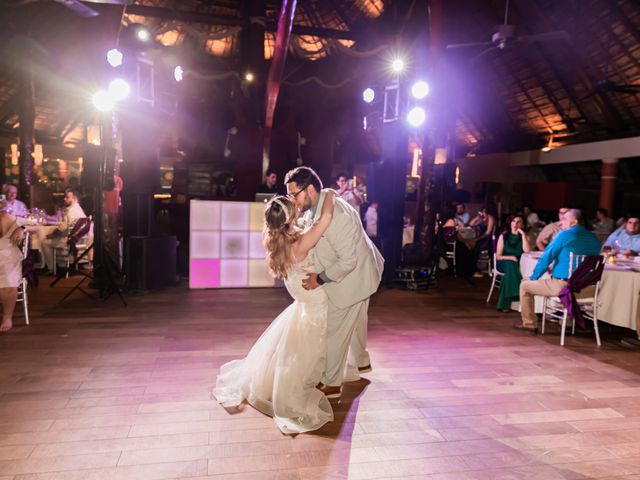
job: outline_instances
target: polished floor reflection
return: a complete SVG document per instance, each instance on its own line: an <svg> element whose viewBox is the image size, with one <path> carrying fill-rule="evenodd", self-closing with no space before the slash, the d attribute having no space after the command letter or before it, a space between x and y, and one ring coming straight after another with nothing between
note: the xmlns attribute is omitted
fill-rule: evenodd
<svg viewBox="0 0 640 480"><path fill-rule="evenodd" d="M557 331L541 337L522 334L510 328L517 314L502 314L483 304L489 285L472 286L444 278L437 289L428 292L384 291L373 299L370 314L370 346L374 370L359 382L349 384L339 404L334 402L336 421L315 433L290 438L282 435L270 419L249 408L232 416L209 398L218 365L244 353L274 316L290 301L284 291L275 289L190 291L183 287L130 299L130 308L122 308L116 299L97 304L80 297L54 307L71 283L51 289L43 285L33 294L32 326L23 328L19 314L15 319L16 329L0 338L0 480L158 479L181 478L267 479L378 478L464 479L533 478L537 479L640 478L640 364L637 351L627 350L605 335L600 350L590 336L567 337L567 347L559 348Z"/></svg>

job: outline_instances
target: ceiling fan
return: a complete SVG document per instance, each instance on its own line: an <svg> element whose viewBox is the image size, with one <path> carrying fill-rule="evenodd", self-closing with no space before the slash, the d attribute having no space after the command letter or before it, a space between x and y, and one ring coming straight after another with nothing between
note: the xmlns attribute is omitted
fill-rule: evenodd
<svg viewBox="0 0 640 480"><path fill-rule="evenodd" d="M609 79L605 79L596 83L593 89L586 95L581 98L583 100L587 99L595 95L606 93L618 93L634 95L640 94L640 84L619 84Z"/></svg>
<svg viewBox="0 0 640 480"><path fill-rule="evenodd" d="M99 15L98 11L85 4L86 3L97 3L118 5L122 5L126 6L131 4L133 0L83 0L82 2L79 0L49 0L51 1L60 4L83 17L94 17ZM5 4L10 7L19 7L46 0L4 0Z"/></svg>
<svg viewBox="0 0 640 480"><path fill-rule="evenodd" d="M520 44L524 43L549 41L566 40L570 38L568 32L561 30L529 35L518 36L516 26L508 23L509 5L509 0L505 0L505 8L504 23L496 26L490 41L465 43L450 44L445 47L448 49L479 47L488 47L473 58L474 60L495 49L501 50L505 49L508 45Z"/></svg>
<svg viewBox="0 0 640 480"><path fill-rule="evenodd" d="M54 0L55 2L60 4L66 7L74 12L79 15L85 17L94 17L99 15L99 12L88 6L79 0ZM85 0L85 2L94 3L98 3L120 5L130 5L132 2L132 0Z"/></svg>

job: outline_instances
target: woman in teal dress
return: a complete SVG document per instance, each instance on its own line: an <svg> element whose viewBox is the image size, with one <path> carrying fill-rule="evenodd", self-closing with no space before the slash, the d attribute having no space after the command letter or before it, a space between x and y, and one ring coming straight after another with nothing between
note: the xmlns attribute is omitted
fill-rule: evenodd
<svg viewBox="0 0 640 480"><path fill-rule="evenodd" d="M498 239L496 249L497 269L504 274L500 287L497 305L497 309L503 311L509 311L511 302L519 299L519 286L522 279L519 266L520 258L523 252L528 252L531 250L530 241L527 235L523 230L524 224L524 220L522 216L516 215L511 218L509 230L503 233Z"/></svg>

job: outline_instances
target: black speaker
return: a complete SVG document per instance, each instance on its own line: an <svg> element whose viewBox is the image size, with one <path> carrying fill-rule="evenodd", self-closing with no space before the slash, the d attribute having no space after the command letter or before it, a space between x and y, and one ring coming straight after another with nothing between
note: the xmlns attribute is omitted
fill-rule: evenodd
<svg viewBox="0 0 640 480"><path fill-rule="evenodd" d="M81 180L81 187L84 189L91 189L98 188L100 180L99 175L101 162L105 162L105 168L103 180L103 191L111 191L114 187L114 175L116 151L112 148L97 146L89 144L85 146L83 156L83 166Z"/></svg>
<svg viewBox="0 0 640 480"><path fill-rule="evenodd" d="M129 288L133 290L142 291L163 289L176 283L176 259L177 241L175 236L150 237L135 236L128 238L127 259L127 279Z"/></svg>

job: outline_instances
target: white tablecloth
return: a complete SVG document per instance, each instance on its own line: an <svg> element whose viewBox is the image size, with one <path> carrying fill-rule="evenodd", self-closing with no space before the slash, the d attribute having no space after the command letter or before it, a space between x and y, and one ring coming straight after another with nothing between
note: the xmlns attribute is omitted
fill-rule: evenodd
<svg viewBox="0 0 640 480"><path fill-rule="evenodd" d="M619 265L606 265L602 279L599 297L598 319L607 323L631 329L640 332L640 273L631 270L629 266ZM524 279L532 274L541 252L523 253L520 263L520 270ZM542 305L543 297L536 296L535 301L536 313L542 313ZM635 263L633 268L640 269L640 263ZM547 274L542 278L549 278Z"/></svg>

